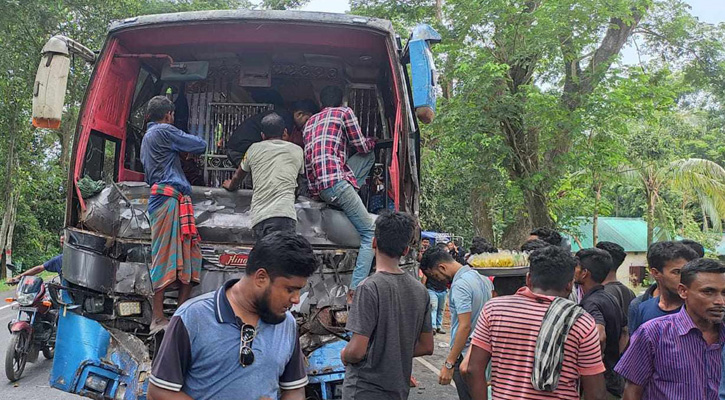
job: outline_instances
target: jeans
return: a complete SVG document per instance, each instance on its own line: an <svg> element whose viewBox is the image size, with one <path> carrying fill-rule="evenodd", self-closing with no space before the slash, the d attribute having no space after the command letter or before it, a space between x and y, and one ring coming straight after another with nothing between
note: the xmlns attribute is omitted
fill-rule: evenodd
<svg viewBox="0 0 725 400"><path fill-rule="evenodd" d="M471 400L472 398L469 391L468 386L462 375L460 371L460 366L463 360L463 355L459 356L459 357L454 365L454 369L453 380L455 382L459 400Z"/></svg>
<svg viewBox="0 0 725 400"><path fill-rule="evenodd" d="M252 227L256 239L258 240L274 232L288 232L295 233L296 229L296 220L285 217L272 217L261 221Z"/></svg>
<svg viewBox="0 0 725 400"><path fill-rule="evenodd" d="M431 321L433 329L443 328L442 323L446 301L447 291L440 292L430 289L428 289L430 299Z"/></svg>
<svg viewBox="0 0 725 400"><path fill-rule="evenodd" d="M374 152L364 154L358 153L348 158L346 164L352 171L355 176L358 186L359 187L363 185L365 181L368 176L371 169L374 165L375 161L375 157Z"/></svg>
<svg viewBox="0 0 725 400"><path fill-rule="evenodd" d="M325 189L320 192L320 197L327 203L341 208L357 231L360 237L360 246L355 268L353 274L350 289L355 289L361 281L369 275L374 255L372 245L374 234L374 221L353 186L348 181L343 181L336 183L332 188Z"/></svg>

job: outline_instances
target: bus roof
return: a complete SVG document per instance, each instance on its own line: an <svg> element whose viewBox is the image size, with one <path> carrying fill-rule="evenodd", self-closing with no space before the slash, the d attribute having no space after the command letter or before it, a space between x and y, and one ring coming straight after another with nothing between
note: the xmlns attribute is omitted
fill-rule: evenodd
<svg viewBox="0 0 725 400"><path fill-rule="evenodd" d="M283 10L255 10L239 9L237 10L224 10L202 11L147 15L118 20L112 22L109 29L111 33L118 32L129 28L144 27L154 25L202 22L223 22L246 21L325 24L334 25L347 25L351 27L363 27L379 31L385 34L396 36L391 22L387 20L346 14L334 13L314 12Z"/></svg>

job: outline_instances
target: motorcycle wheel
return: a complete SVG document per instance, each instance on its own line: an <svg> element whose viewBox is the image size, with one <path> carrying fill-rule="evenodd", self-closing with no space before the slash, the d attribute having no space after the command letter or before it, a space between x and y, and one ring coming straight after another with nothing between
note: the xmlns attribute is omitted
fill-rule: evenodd
<svg viewBox="0 0 725 400"><path fill-rule="evenodd" d="M5 362L5 369L6 377L12 382L17 381L21 376L24 370L26 364L30 342L28 333L23 331L13 333L6 353Z"/></svg>
<svg viewBox="0 0 725 400"><path fill-rule="evenodd" d="M45 346L47 347L43 347L42 352L44 357L49 360L53 359L54 355L54 347L50 346Z"/></svg>

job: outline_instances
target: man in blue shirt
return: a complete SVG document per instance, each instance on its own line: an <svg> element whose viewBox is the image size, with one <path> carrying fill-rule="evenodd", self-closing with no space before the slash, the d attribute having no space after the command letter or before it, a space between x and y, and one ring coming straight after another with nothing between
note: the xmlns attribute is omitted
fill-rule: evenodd
<svg viewBox="0 0 725 400"><path fill-rule="evenodd" d="M186 133L173 126L175 106L166 96L156 96L150 100L146 110L149 122L141 147L141 159L145 174L145 180L151 187L148 210L151 225L152 257L151 279L154 290L152 331L159 329L168 323L163 314L164 290L173 284L178 285L179 292L178 305L183 304L189 297L192 284L198 283L202 260L190 196L191 186L184 175L179 155L180 153L201 154L206 150L206 144L203 139Z"/></svg>
<svg viewBox="0 0 725 400"><path fill-rule="evenodd" d="M678 294L678 287L680 283L680 274L685 264L690 261L698 258L698 254L684 243L673 241L654 242L648 249L647 258L650 272L656 281L661 295L640 303L635 310L630 310L630 316L634 319L629 321L629 330L631 335L640 326L650 320L667 315L677 313L684 302Z"/></svg>
<svg viewBox="0 0 725 400"><path fill-rule="evenodd" d="M460 400L467 400L472 398L467 385L460 372L460 365L470 344L470 334L474 331L481 311L485 303L492 298L493 285L490 280L482 276L469 266L460 264L447 249L436 246L425 252L420 263L420 268L428 278L444 282L451 283L449 306L451 318L451 333L450 350L440 373L439 383L443 385L449 385L452 379L455 383Z"/></svg>
<svg viewBox="0 0 725 400"><path fill-rule="evenodd" d="M272 399L291 400L305 400L304 388L308 382L303 355L300 347L295 319L289 311L292 305L300 303L300 291L317 268L317 261L309 242L301 236L291 232L276 232L259 239L249 255L248 264L242 278L228 281L219 290L192 299L179 308L169 323L159 350L154 358L148 393L155 400L189 399L200 400Z"/></svg>

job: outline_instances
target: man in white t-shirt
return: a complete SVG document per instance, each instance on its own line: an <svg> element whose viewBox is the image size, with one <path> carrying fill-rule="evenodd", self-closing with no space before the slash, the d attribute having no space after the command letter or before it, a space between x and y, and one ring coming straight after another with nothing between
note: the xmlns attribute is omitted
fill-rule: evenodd
<svg viewBox="0 0 725 400"><path fill-rule="evenodd" d="M302 149L297 145L289 141L290 137L283 118L274 112L261 119L263 141L252 144L247 151L239 167L232 178L223 182L223 187L228 190L236 190L246 174L251 172L254 190L251 207L253 231L258 240L273 232L282 231L295 232L296 226L295 195L298 175L304 173L304 158Z"/></svg>

